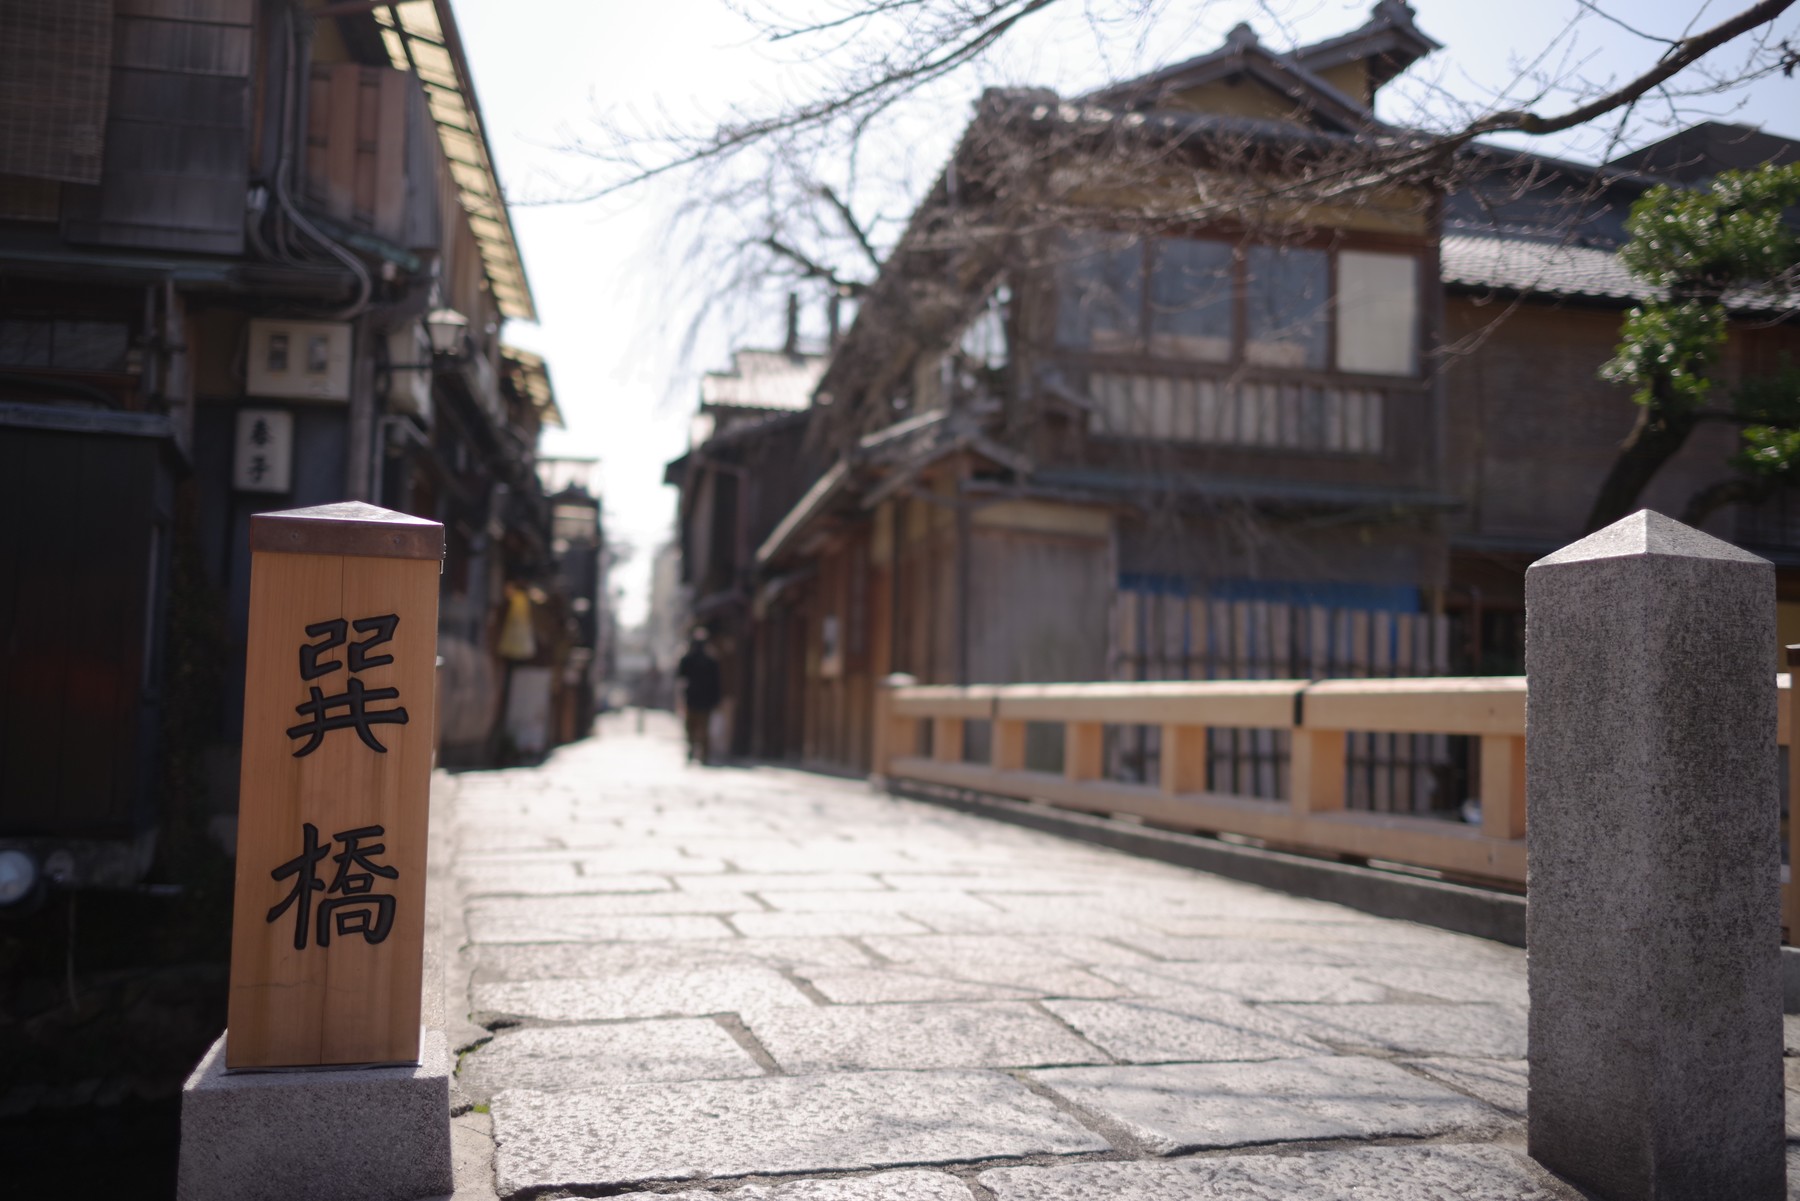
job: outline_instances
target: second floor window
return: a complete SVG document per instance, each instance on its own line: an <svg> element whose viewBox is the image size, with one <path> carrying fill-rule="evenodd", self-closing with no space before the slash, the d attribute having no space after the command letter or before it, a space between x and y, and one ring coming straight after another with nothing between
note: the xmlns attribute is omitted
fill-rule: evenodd
<svg viewBox="0 0 1800 1201"><path fill-rule="evenodd" d="M1253 245L1247 248L1243 283L1246 305L1244 360L1251 365L1313 370L1327 369L1327 303L1329 295L1329 264L1327 252L1310 249Z"/></svg>
<svg viewBox="0 0 1800 1201"><path fill-rule="evenodd" d="M1086 231L1066 235L1058 269L1056 343L1063 349L1098 354L1129 354L1169 360L1306 371L1398 376L1416 375L1418 354L1418 259L1413 254L1253 244L1186 238L1136 239L1117 234Z"/></svg>

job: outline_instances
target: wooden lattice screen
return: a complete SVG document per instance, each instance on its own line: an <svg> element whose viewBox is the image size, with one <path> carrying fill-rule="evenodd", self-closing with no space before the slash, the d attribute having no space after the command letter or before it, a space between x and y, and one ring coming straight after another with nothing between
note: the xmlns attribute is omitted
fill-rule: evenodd
<svg viewBox="0 0 1800 1201"><path fill-rule="evenodd" d="M75 183L96 183L100 180L111 71L113 36L113 0L7 0L0 4L0 48L7 60L0 72L0 174Z"/></svg>

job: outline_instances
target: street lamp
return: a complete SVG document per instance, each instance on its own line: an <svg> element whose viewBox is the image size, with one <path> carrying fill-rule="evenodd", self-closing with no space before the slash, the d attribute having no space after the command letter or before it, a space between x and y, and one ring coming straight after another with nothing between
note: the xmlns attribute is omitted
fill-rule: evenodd
<svg viewBox="0 0 1800 1201"><path fill-rule="evenodd" d="M469 318L451 308L439 308L427 314L424 321L434 355L449 356L460 358L465 356Z"/></svg>

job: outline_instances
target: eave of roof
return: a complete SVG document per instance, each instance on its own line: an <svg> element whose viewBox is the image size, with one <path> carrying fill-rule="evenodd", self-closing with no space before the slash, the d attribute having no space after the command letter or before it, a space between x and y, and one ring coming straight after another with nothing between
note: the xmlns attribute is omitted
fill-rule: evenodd
<svg viewBox="0 0 1800 1201"><path fill-rule="evenodd" d="M1490 290L1508 293L1603 301L1623 305L1659 298L1664 292L1635 277L1612 251L1596 247L1571 245L1544 239L1447 234L1440 240L1440 278L1451 290ZM1725 295L1726 308L1739 313L1779 313L1800 307L1800 297L1741 289Z"/></svg>
<svg viewBox="0 0 1800 1201"><path fill-rule="evenodd" d="M781 520L757 550L755 556L756 565L760 568L774 560L816 515L823 512L847 486L852 474L852 465L848 459L841 459L822 475Z"/></svg>
<svg viewBox="0 0 1800 1201"><path fill-rule="evenodd" d="M1240 74L1248 74L1291 99L1314 108L1323 107L1327 115L1349 129L1378 125L1370 108L1359 99L1345 93L1290 56L1261 46L1247 26L1238 26L1221 49L1088 94L1080 100L1109 106L1122 101L1135 108L1141 100L1151 107L1166 96Z"/></svg>
<svg viewBox="0 0 1800 1201"><path fill-rule="evenodd" d="M733 449L743 443L751 442L779 431L804 425L808 413L796 410L776 410L767 412L759 421L741 423L715 434L693 449L692 453L703 456L713 451Z"/></svg>
<svg viewBox="0 0 1800 1201"><path fill-rule="evenodd" d="M446 156L500 312L511 319L536 320L536 309L481 116L467 60L448 0L409 0L374 10L393 67L416 74L423 88Z"/></svg>
<svg viewBox="0 0 1800 1201"><path fill-rule="evenodd" d="M1411 50L1409 64L1443 46L1418 29L1412 18L1412 11L1407 5L1390 0L1382 0L1372 12L1370 21L1358 29L1290 51L1292 57L1313 70L1320 70L1389 53L1395 49Z"/></svg>
<svg viewBox="0 0 1800 1201"><path fill-rule="evenodd" d="M770 350L740 349L733 352L733 365L730 370L705 372L702 376L700 390L702 406L729 406L747 409L802 410L810 405L813 393L829 362L829 355Z"/></svg>
<svg viewBox="0 0 1800 1201"><path fill-rule="evenodd" d="M1441 493L1399 488L1362 488L1312 484L1288 480L1235 479L1191 474L1159 475L1091 468L1058 468L1036 472L1032 479L1040 485L1083 490L1095 494L1122 497L1149 495L1187 497L1196 499L1246 502L1293 509L1351 509L1405 512L1453 510L1464 506L1462 499Z"/></svg>
<svg viewBox="0 0 1800 1201"><path fill-rule="evenodd" d="M514 387L531 403L543 423L566 429L565 421L555 397L547 366L542 356L515 347L502 345L500 349L504 367L511 375Z"/></svg>

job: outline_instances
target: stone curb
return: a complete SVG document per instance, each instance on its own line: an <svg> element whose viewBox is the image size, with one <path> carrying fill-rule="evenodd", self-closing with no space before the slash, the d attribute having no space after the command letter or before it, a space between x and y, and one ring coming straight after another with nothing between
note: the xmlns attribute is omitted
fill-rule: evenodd
<svg viewBox="0 0 1800 1201"><path fill-rule="evenodd" d="M1316 900L1332 902L1381 917L1411 921L1524 948L1526 899L1517 895L1230 843L1022 801L893 781L875 782L872 787L902 796L1182 866ZM1789 994L1800 1000L1800 958L1796 958L1796 987Z"/></svg>

